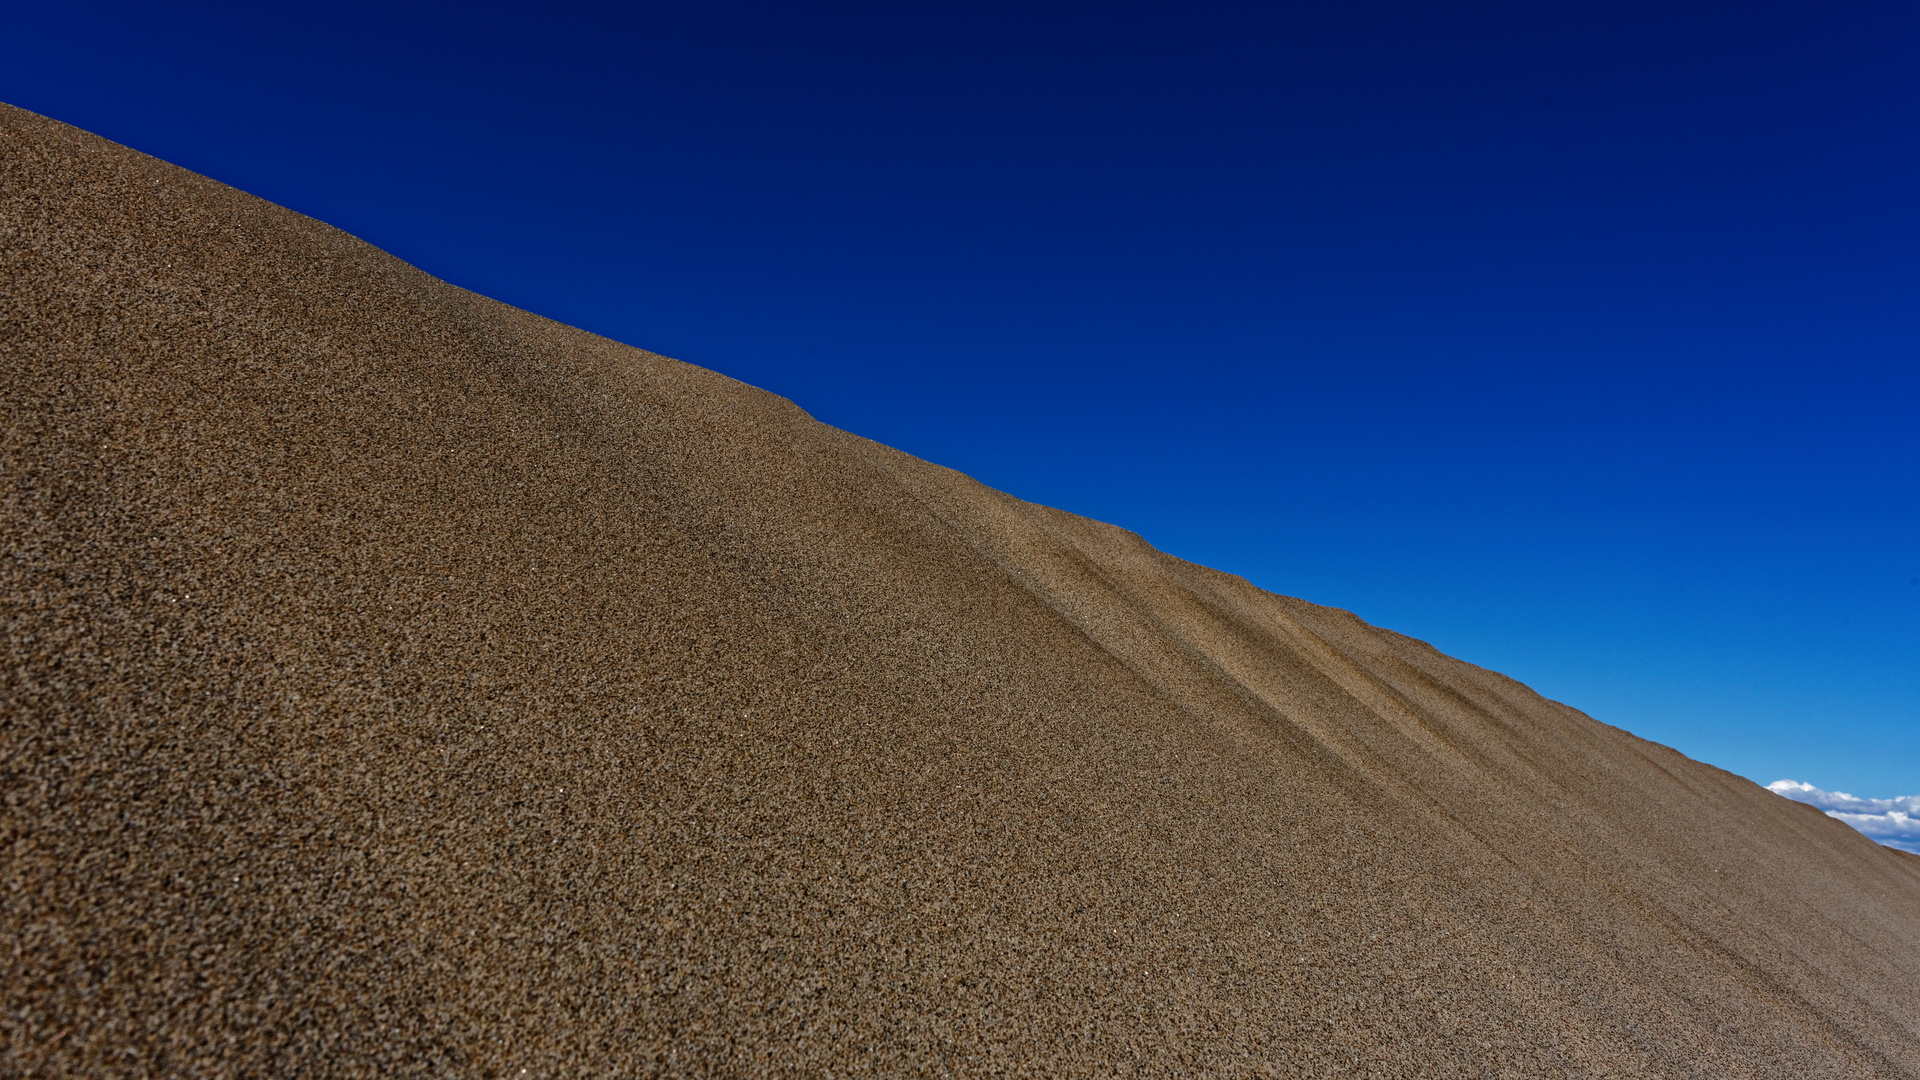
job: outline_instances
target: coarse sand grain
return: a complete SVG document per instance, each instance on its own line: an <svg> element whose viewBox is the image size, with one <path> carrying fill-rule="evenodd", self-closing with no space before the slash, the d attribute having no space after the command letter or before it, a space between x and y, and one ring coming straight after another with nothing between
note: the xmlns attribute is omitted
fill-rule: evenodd
<svg viewBox="0 0 1920 1080"><path fill-rule="evenodd" d="M1358 618L1166 556L1124 530L1034 505L813 420L789 402L713 373L532 316L443 283L335 229L57 122L0 106L0 584L5 970L0 1069L6 1076L813 1076L1920 1077L1920 859L1876 845L1839 822Z"/></svg>

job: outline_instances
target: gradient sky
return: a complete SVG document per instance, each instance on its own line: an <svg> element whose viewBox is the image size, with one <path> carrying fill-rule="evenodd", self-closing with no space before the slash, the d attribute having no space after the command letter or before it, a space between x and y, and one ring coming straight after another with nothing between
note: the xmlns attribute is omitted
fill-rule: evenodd
<svg viewBox="0 0 1920 1080"><path fill-rule="evenodd" d="M0 99L77 125L332 223L462 287L775 390L828 422L964 471L1015 495L1121 524L1169 551L1421 638L1615 724L1764 783L1786 777L1873 798L1920 793L1920 11L1910 0L1848 3L1027 3L532 5L15 5L0 40Z"/></svg>

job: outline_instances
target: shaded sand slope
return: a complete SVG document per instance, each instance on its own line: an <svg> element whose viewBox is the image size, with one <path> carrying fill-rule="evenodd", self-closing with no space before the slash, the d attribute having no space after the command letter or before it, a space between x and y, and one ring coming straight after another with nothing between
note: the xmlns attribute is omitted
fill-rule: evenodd
<svg viewBox="0 0 1920 1080"><path fill-rule="evenodd" d="M334 229L44 118L0 108L0 378L4 378L3 680L5 974L0 1069L8 1075L933 1075L1920 1076L1920 860L1875 845L1842 824L1383 629L1160 554L1127 532L1026 503L812 420L788 402L712 373L543 320L444 284Z"/></svg>

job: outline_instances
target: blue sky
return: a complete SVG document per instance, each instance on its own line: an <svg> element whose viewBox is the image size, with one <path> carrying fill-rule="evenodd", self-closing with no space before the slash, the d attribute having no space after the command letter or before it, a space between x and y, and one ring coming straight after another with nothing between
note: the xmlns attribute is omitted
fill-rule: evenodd
<svg viewBox="0 0 1920 1080"><path fill-rule="evenodd" d="M826 421L964 471L1014 494L1127 526L1166 550L1419 637L1618 725L1764 783L1786 777L1871 798L1920 793L1920 63L1920 9L1908 3L1339 3L631 5L30 5L13 12L0 47L0 99L73 123L340 226L457 285L775 390Z"/></svg>

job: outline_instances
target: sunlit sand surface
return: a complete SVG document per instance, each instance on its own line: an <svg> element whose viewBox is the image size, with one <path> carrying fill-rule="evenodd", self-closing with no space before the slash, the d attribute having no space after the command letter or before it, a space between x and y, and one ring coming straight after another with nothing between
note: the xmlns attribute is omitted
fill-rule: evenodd
<svg viewBox="0 0 1920 1080"><path fill-rule="evenodd" d="M1920 859L1876 845L1842 823L1385 629L1165 555L1123 530L1038 506L813 420L791 403L722 376L548 321L447 285L333 228L47 119L0 108L0 367L4 396L4 960L0 1072L24 1076L1194 1075L1883 1077L1920 1075Z"/></svg>

